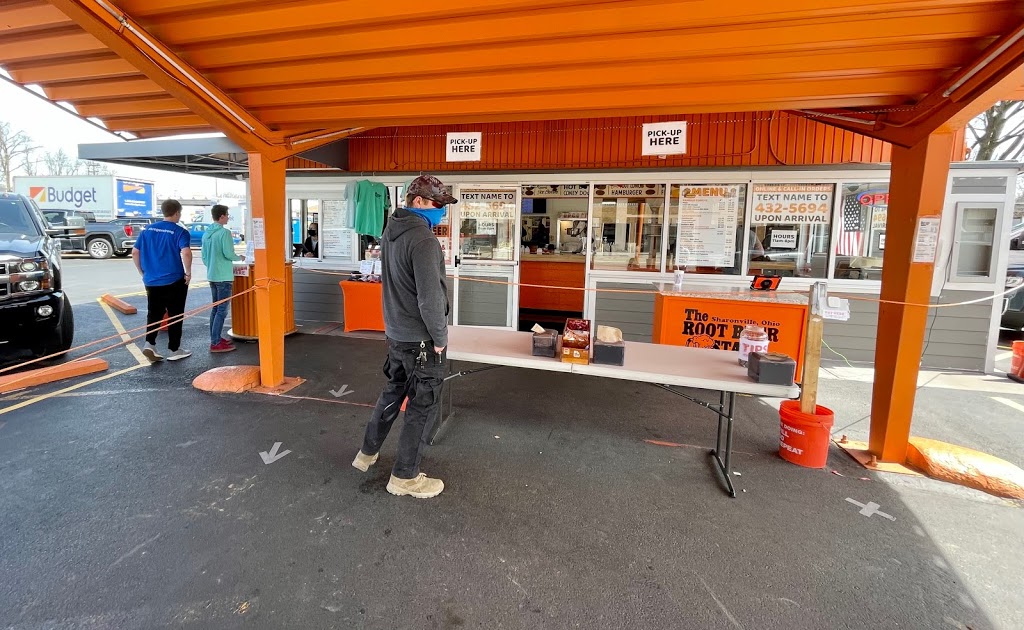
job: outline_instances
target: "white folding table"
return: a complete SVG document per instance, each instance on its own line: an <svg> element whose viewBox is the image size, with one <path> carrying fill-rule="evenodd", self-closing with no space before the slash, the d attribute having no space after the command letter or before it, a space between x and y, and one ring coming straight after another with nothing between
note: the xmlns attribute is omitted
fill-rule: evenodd
<svg viewBox="0 0 1024 630"><path fill-rule="evenodd" d="M735 397L737 393L759 396L793 399L799 396L799 387L761 384L751 381L743 367L739 366L733 352L637 342L626 342L624 366L565 363L558 358L532 357L532 333L462 326L450 326L447 354L449 369L445 380L448 398L448 409L434 429L431 444L437 439L451 415L453 403L453 379L497 367L515 367L651 383L710 410L718 416L717 444L710 452L723 476L730 496L737 496L731 478L731 459ZM719 403L708 402L679 391L675 387L718 391ZM487 367L455 372L450 370L452 360L481 364Z"/></svg>

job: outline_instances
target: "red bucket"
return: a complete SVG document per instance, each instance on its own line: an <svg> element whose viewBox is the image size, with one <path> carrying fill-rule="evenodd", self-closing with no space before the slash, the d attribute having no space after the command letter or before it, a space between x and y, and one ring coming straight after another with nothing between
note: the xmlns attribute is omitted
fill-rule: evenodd
<svg viewBox="0 0 1024 630"><path fill-rule="evenodd" d="M781 436L779 453L782 458L792 463L809 468L824 468L827 461L830 439L830 432L834 422L833 410L817 405L815 414L806 414L800 411L800 401L783 401L780 408L780 424Z"/></svg>

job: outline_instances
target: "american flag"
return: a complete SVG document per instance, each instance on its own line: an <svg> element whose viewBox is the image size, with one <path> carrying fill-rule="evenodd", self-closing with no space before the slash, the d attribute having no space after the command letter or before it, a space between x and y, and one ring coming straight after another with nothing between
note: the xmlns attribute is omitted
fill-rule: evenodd
<svg viewBox="0 0 1024 630"><path fill-rule="evenodd" d="M844 200L841 210L841 229L837 246L837 255L846 256L857 256L861 255L863 232L862 217L861 213L862 207L856 194L844 195Z"/></svg>

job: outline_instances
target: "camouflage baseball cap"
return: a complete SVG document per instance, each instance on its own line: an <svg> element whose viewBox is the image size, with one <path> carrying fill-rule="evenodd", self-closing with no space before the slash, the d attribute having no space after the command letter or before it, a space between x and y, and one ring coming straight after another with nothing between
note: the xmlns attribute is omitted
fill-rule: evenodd
<svg viewBox="0 0 1024 630"><path fill-rule="evenodd" d="M409 183L405 194L418 196L438 202L446 205L451 204L458 203L458 200L447 191L444 184L437 178L431 175L421 175Z"/></svg>

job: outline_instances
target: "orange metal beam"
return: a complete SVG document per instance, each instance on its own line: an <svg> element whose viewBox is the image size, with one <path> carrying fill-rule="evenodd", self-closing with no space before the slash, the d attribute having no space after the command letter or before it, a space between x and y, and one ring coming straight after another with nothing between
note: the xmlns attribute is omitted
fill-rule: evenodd
<svg viewBox="0 0 1024 630"><path fill-rule="evenodd" d="M94 101L79 103L71 101L79 115L87 117L95 117L104 118L110 116L125 116L147 114L179 114L188 113L187 108L174 98L167 96L160 96L151 98L137 98L124 100L106 101Z"/></svg>
<svg viewBox="0 0 1024 630"><path fill-rule="evenodd" d="M520 120L525 113L543 113L552 118L575 117L574 111L599 109L619 111L642 108L645 113L654 108L674 108L677 112L705 106L722 111L747 111L755 109L788 109L805 107L808 101L826 99L834 103L842 103L868 95L886 95L903 91L924 92L935 82L932 73L905 74L855 80L845 77L831 79L781 82L753 81L742 85L709 83L674 86L608 88L559 92L516 92L500 95L456 99L377 101L369 94L361 102L338 105L322 105L253 109L267 124L294 124L360 120L365 119L416 118L429 123L436 117L477 116L481 112L504 115L506 120ZM773 104L769 108L746 105L747 99ZM729 102L730 109L721 106Z"/></svg>
<svg viewBox="0 0 1024 630"><path fill-rule="evenodd" d="M604 63L632 59L720 55L727 39L729 54L757 55L780 52L841 51L862 47L893 46L927 42L963 42L963 49L969 49L980 33L1001 34L1012 13L981 5L973 12L965 11L942 14L860 14L859 18L787 22L768 19L703 29L691 27L686 16L658 16L658 30L650 30L646 20L637 18L637 8L626 14L630 23L641 22L634 32L622 32L615 23L599 24L605 34L567 38L565 20L542 21L534 17L516 22L496 18L444 25L444 39L439 43L437 24L430 23L389 30L366 29L342 33L312 29L298 33L235 41L228 39L185 47L182 52L193 64L206 70L296 60L314 61L353 58L373 66L361 72L389 74L427 70L456 71L522 66L577 63ZM676 20L676 31L661 25L661 20ZM571 32L587 30L573 22ZM169 31L168 42L178 45Z"/></svg>
<svg viewBox="0 0 1024 630"><path fill-rule="evenodd" d="M6 35L0 39L0 63L5 64L31 60L37 60L41 58L58 59L64 56L73 54L102 52L108 49L95 38L73 24L63 28L42 32L28 32L18 35Z"/></svg>
<svg viewBox="0 0 1024 630"><path fill-rule="evenodd" d="M253 233L263 232L262 243L256 235L251 235L255 243L255 285L265 287L256 291L257 315L261 376L261 384L266 387L274 387L284 382L284 344L286 300L285 295L285 210L286 204L285 183L286 161L273 161L258 153L249 153L248 158L250 174L250 193L253 227Z"/></svg>
<svg viewBox="0 0 1024 630"><path fill-rule="evenodd" d="M879 306L869 448L881 461L903 463L906 457L927 320L930 297L935 261L914 262L920 220L939 220L942 216L953 138L952 133L935 133L911 148L893 147L889 207L886 229L885 263L883 267L881 297L884 302Z"/></svg>
<svg viewBox="0 0 1024 630"><path fill-rule="evenodd" d="M251 88L232 91L233 96L248 108L321 103L361 102L371 95L374 100L407 98L412 93L421 98L456 97L522 91L524 86L530 86L531 91L564 90L585 88L614 89L619 82L610 77L630 76L629 87L679 85L681 75L696 80L713 77L715 82L785 81L844 76L858 82L862 76L884 72L913 72L962 63L960 52L931 44L919 48L908 47L895 54L892 49L874 49L867 51L824 52L788 55L732 56L611 63L599 66L579 67L538 67L496 70L463 74L419 74L403 77L361 79L346 81L342 90L331 80L340 80L340 74L327 62L318 65L320 72L316 81L298 81L282 86ZM233 88L230 73L219 73L214 76L228 89ZM272 74L264 72L265 82Z"/></svg>
<svg viewBox="0 0 1024 630"><path fill-rule="evenodd" d="M29 0L30 1L4 3L7 6L0 6L0 22L5 30L11 32L23 29L36 29L66 24L69 22L68 17L43 0Z"/></svg>
<svg viewBox="0 0 1024 630"><path fill-rule="evenodd" d="M110 117L103 119L106 127L114 131L128 131L133 132L172 129L176 130L191 129L193 133L198 129L209 129L210 125L206 120L192 113L188 113L180 115L149 115L130 117Z"/></svg>
<svg viewBox="0 0 1024 630"><path fill-rule="evenodd" d="M59 82L137 75L139 71L128 62L116 56L93 58L78 60L63 58L42 62L8 64L6 68L14 79L23 84L43 84Z"/></svg>
<svg viewBox="0 0 1024 630"><path fill-rule="evenodd" d="M133 22L126 16L119 19L95 3L89 3L82 0L50 0L51 3L157 84L214 127L222 131L240 146L248 150L262 150L265 155L283 159L288 153L280 148L271 146L266 139L272 135L271 131L213 85L202 79L201 75L138 26L133 33L125 27ZM151 44L156 50L147 51ZM113 6L111 1L105 3Z"/></svg>
<svg viewBox="0 0 1024 630"><path fill-rule="evenodd" d="M78 83L63 83L45 87L44 90L49 98L54 101L85 101L89 100L119 98L134 96L164 95L165 91L157 84L144 76L138 76L107 80L96 80Z"/></svg>

